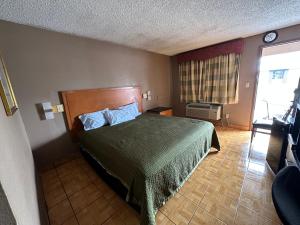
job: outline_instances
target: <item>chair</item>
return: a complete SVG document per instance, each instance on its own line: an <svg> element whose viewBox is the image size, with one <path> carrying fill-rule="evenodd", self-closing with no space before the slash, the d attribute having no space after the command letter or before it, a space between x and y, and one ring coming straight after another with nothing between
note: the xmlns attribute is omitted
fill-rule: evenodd
<svg viewBox="0 0 300 225"><path fill-rule="evenodd" d="M279 217L284 225L300 225L300 169L296 166L288 166L280 171L276 176L273 183L272 188L272 197L275 208Z"/></svg>
<svg viewBox="0 0 300 225"><path fill-rule="evenodd" d="M257 120L255 120L252 125L252 130L250 144L251 145L253 140L253 136L254 138L256 133L260 133L269 134L269 133L261 131L256 130L258 129L271 130L273 122L273 120L259 119Z"/></svg>
<svg viewBox="0 0 300 225"><path fill-rule="evenodd" d="M273 121L274 120L259 119L257 120L255 120L252 125L252 129L250 142L250 146L248 154L248 158L250 158L252 148L252 144L253 138L254 138L256 133L271 134L263 131L259 131L258 129L270 130L270 132L272 127Z"/></svg>

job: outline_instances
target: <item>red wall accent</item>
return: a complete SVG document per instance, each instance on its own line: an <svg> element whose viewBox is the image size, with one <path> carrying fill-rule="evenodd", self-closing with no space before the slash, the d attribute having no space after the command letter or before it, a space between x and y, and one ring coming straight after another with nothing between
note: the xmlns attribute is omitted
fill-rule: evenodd
<svg viewBox="0 0 300 225"><path fill-rule="evenodd" d="M181 53L176 56L177 60L178 63L195 60L205 60L207 59L216 57L220 55L223 55L231 53L235 53L239 54L243 52L244 44L244 39L237 39L230 41L210 46L182 53Z"/></svg>

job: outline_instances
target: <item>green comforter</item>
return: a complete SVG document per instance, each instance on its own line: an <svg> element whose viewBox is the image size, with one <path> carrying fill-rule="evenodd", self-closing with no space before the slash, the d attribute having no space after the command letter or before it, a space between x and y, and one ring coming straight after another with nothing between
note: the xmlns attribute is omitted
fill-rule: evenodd
<svg viewBox="0 0 300 225"><path fill-rule="evenodd" d="M141 224L146 225L155 225L155 216L156 212L164 203L168 198L178 190L196 166L207 153L211 147L220 148L217 136L214 127L211 123L194 119L174 117L166 117L153 114L143 114L134 120L110 127L108 126L85 132L81 137L81 145L86 150L111 174L119 179L125 186L128 190L127 201L139 204L141 207Z"/></svg>

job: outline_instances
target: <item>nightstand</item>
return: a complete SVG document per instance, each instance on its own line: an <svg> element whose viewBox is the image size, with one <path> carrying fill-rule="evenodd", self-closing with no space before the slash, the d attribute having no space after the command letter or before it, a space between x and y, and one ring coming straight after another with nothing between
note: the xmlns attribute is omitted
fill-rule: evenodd
<svg viewBox="0 0 300 225"><path fill-rule="evenodd" d="M150 113L154 113L166 116L172 116L173 114L172 108L170 107L158 107L154 108L146 111Z"/></svg>

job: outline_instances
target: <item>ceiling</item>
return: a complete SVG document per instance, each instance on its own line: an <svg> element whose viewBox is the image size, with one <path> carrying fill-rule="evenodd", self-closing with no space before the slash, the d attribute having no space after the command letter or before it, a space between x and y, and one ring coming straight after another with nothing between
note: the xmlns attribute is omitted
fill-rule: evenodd
<svg viewBox="0 0 300 225"><path fill-rule="evenodd" d="M246 37L274 29L300 24L300 0L294 0L47 0L19 0L15 1L0 0L0 19L13 22L65 33L111 42L168 55L172 55L189 50L241 37Z"/></svg>

